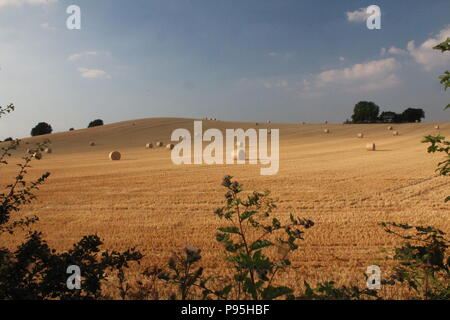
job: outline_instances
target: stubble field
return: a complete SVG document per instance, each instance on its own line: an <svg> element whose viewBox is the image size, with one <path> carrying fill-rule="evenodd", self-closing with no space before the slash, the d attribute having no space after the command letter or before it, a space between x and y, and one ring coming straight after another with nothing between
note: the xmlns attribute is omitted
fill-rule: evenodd
<svg viewBox="0 0 450 320"><path fill-rule="evenodd" d="M209 272L225 274L227 266L223 261L221 248L214 238L216 228L224 224L212 212L223 203L224 188L220 186L223 175L230 174L243 184L246 190L271 190L273 198L279 200L275 216L287 218L290 213L313 220L316 226L308 230L300 249L291 257L294 269L280 277L282 282L300 286L305 279L312 283L334 280L339 284L364 284L364 273L368 265L377 264L387 273L390 264L383 259L393 247L399 244L398 240L385 233L377 224L384 221L401 222L418 225L432 225L450 233L449 205L442 202L449 193L450 180L436 175L435 168L442 155L427 155L426 146L420 142L424 135L439 133L450 136L450 124L440 123L440 130L433 129L436 123L421 123L394 125L401 135L394 137L384 124L359 125L325 124L274 124L237 123L218 121L203 121L203 128L280 128L280 170L276 176L260 176L260 165L174 165L166 148L145 149L145 143L161 140L168 144L171 132L177 128L193 129L193 119L160 118L129 121L98 127L26 139L10 161L15 164L32 144L45 138L51 139L53 154L45 154L42 160L33 162L30 178L49 170L51 177L37 193L39 199L21 211L28 215L36 214L41 218L35 228L42 231L51 246L61 250L67 249L82 236L95 233L104 238L105 248L118 250L136 246L144 255L142 266L133 266L131 272L137 274L145 266L165 264L171 253L189 245L202 248L203 264ZM1 169L1 184L5 185L14 175L15 167L11 165ZM13 236L2 238L0 246L14 247L22 237L19 233ZM108 152L118 149L122 154L121 161L109 161ZM377 152L367 152L364 145L369 142L376 142ZM386 292L391 297L408 297L405 292ZM361 131L366 137L360 140L355 136ZM89 147L89 141L95 141L97 146ZM329 135L322 132L326 128L331 129Z"/></svg>

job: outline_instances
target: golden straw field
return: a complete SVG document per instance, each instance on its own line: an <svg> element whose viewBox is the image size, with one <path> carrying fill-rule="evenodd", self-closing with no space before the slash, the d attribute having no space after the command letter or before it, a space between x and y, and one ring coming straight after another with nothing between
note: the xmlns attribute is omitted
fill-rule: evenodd
<svg viewBox="0 0 450 320"><path fill-rule="evenodd" d="M443 199L450 194L450 179L436 176L435 169L443 155L431 155L426 152L426 145L420 142L425 135L440 133L445 136L450 136L450 123L440 123L440 130L433 129L438 123L419 123L392 125L399 135L394 137L385 124L350 125L336 124L263 124L214 121L203 121L203 130L210 128L280 128L280 170L276 176L260 176L260 165L173 165L170 158L170 150L163 148L145 149L146 143L160 141L169 143L170 133L177 128L193 129L193 119L160 118L127 121L104 126L24 139L10 162L15 163L33 143L49 137L53 153L44 155L42 160L33 162L29 180L48 170L52 175L37 193L38 199L21 211L26 214L36 214L41 218L34 228L43 232L50 245L60 250L67 249L82 236L95 233L104 238L105 248L120 250L135 246L144 254L142 266L133 265L131 271L137 273L145 266L165 264L171 253L188 245L202 248L203 264L209 272L226 274L221 247L214 238L216 228L224 224L212 212L223 203L224 188L220 184L224 175L229 174L245 185L245 190L271 190L273 198L278 199L278 209L274 212L274 216L288 218L290 213L313 220L316 225L307 231L300 249L291 257L294 268L288 273L281 276L282 281L301 285L305 279L312 283L334 280L339 284L364 284L364 273L368 265L378 264L384 272L390 264L382 259L399 243L397 239L385 233L377 224L384 221L401 222L417 225L431 225L450 233L450 207ZM21 237L20 232L16 235L2 237L0 245L12 248ZM10 165L1 169L2 185L9 181L17 167ZM116 149L122 156L121 161L109 161L108 154ZM377 152L366 152L366 143L376 142ZM357 133L364 133L364 138L358 140ZM330 130L329 134L323 133L326 128ZM96 145L90 146L89 141L94 141Z"/></svg>

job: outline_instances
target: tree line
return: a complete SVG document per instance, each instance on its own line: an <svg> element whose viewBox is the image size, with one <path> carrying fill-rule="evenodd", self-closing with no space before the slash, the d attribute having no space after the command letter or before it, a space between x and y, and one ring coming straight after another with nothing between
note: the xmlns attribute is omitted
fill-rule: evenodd
<svg viewBox="0 0 450 320"><path fill-rule="evenodd" d="M408 108L401 113L397 113L392 111L384 111L380 113L380 107L371 101L360 101L355 105L351 121L347 120L347 123L351 122L354 123L402 123L421 122L424 117L425 119L425 113L423 109L419 108Z"/></svg>

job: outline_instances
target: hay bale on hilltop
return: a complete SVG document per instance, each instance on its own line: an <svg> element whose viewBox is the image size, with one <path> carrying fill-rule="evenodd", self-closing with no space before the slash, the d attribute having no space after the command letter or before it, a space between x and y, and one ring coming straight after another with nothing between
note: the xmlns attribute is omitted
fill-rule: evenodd
<svg viewBox="0 0 450 320"><path fill-rule="evenodd" d="M375 143L370 143L366 144L366 150L369 151L374 151L376 150L376 146Z"/></svg>
<svg viewBox="0 0 450 320"><path fill-rule="evenodd" d="M440 129L440 127L441 126L437 125L433 128L438 129Z"/></svg>
<svg viewBox="0 0 450 320"><path fill-rule="evenodd" d="M397 131L393 131L393 136L398 136L399 134L399 132Z"/></svg>
<svg viewBox="0 0 450 320"><path fill-rule="evenodd" d="M149 149L153 148L153 144L151 143L147 143L146 146L147 149Z"/></svg>
<svg viewBox="0 0 450 320"><path fill-rule="evenodd" d="M359 138L364 138L364 134L362 133L358 133L357 136Z"/></svg>
<svg viewBox="0 0 450 320"><path fill-rule="evenodd" d="M158 141L156 144L157 147L163 147L163 142L162 141Z"/></svg>
<svg viewBox="0 0 450 320"><path fill-rule="evenodd" d="M46 148L44 151L45 153L50 154L52 153L52 149L50 148Z"/></svg>
<svg viewBox="0 0 450 320"><path fill-rule="evenodd" d="M174 144L170 144L172 143L166 145L166 147L167 149L172 150L174 148Z"/></svg>
<svg viewBox="0 0 450 320"><path fill-rule="evenodd" d="M388 126L387 129L388 130L393 130L393 127L392 126Z"/></svg>
<svg viewBox="0 0 450 320"><path fill-rule="evenodd" d="M330 130L328 129L324 129L324 133L329 134L330 132Z"/></svg>
<svg viewBox="0 0 450 320"><path fill-rule="evenodd" d="M121 153L117 151L114 151L109 154L109 159L113 161L117 161L121 159Z"/></svg>

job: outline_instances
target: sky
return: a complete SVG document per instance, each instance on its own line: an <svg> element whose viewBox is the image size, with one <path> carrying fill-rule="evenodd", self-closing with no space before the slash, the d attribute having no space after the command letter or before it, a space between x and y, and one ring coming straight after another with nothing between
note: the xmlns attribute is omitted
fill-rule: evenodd
<svg viewBox="0 0 450 320"><path fill-rule="evenodd" d="M361 100L374 101L382 110L400 112L409 107L425 109L426 121L447 121L450 114L442 109L450 102L450 92L445 92L439 82L438 76L450 67L450 54L432 50L433 46L450 35L450 4L449 0L417 1L400 0L368 2L364 1L238 0L146 0L121 1L115 0L0 0L0 105L15 104L16 111L0 120L0 138L29 136L31 128L39 122L50 123L55 132L84 128L94 119L101 118L106 123L142 118L167 117L214 118L233 121L314 122L341 122L351 117L354 105ZM370 5L378 5L381 10L381 30L367 29L365 9ZM79 5L81 12L81 30L69 30L66 25L69 14L65 12L69 5Z"/></svg>

